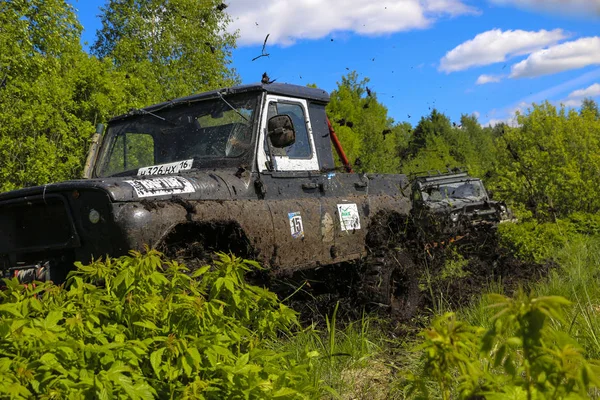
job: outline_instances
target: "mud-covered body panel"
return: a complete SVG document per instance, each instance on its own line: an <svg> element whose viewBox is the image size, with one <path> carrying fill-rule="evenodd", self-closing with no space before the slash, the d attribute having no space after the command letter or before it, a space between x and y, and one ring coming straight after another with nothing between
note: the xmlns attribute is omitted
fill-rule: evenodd
<svg viewBox="0 0 600 400"><path fill-rule="evenodd" d="M236 171L188 174L184 178L193 183L195 191L174 196L159 195L140 198L130 184L111 180L70 182L27 189L27 195L22 198L27 201L56 198L63 198L73 221L74 241L53 248L72 249L77 260L85 262L107 255L124 255L131 249L142 250L145 244L156 248L177 225L192 224L230 223L239 225L249 240L254 254L261 263L277 269L298 269L350 260L365 254L365 238L371 216L384 209L395 209L406 214L410 208L409 200L402 195L399 188L406 183L401 176L363 176L356 174L327 173L319 174L264 174L261 178L267 192L260 199L252 182L259 177L255 174L249 174L245 177L235 177ZM29 264L43 258L48 246L37 248L3 248L2 253L11 253L12 259ZM339 205L355 205L360 228L342 227L343 221L340 217ZM303 227L302 237L294 237L290 225L290 213L299 213ZM100 214L100 221L93 224L87 219L92 208ZM4 200L0 195L0 208L12 200ZM48 237L52 236L53 227L46 227ZM154 178L136 178L136 182ZM39 224L30 229L41 229Z"/></svg>

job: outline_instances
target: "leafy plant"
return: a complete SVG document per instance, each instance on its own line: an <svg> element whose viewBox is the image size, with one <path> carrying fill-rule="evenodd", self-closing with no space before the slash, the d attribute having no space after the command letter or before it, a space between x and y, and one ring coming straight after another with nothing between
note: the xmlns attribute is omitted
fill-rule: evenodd
<svg viewBox="0 0 600 400"><path fill-rule="evenodd" d="M420 348L423 352L423 363L421 375L413 378L413 391L417 391L427 399L430 395L427 382L432 380L437 383L442 399L449 399L454 392L461 398L472 398L480 396L487 398L520 398L533 399L586 398L591 388L600 386L600 364L595 360L588 360L579 344L565 332L549 327L550 323L559 324L563 321L563 307L570 305L570 301L558 296L549 296L533 298L522 294L515 299L500 295L491 295L489 308L499 310L491 319L492 325L488 330L458 321L454 313L447 313L434 321L431 328L427 329L421 334L425 339Z"/></svg>
<svg viewBox="0 0 600 400"><path fill-rule="evenodd" d="M540 223L535 220L516 224L501 224L498 229L499 241L502 246L512 252L513 255L520 259L532 262L541 263L553 258L557 250L565 246L568 241L577 231L577 226L566 220L557 220L556 222Z"/></svg>
<svg viewBox="0 0 600 400"><path fill-rule="evenodd" d="M186 266L164 259L160 253L152 250L144 254L132 252L130 256L94 262L87 266L80 265L70 276L67 288L47 283L23 286L14 279L6 281L7 290L1 293L0 316L0 391L14 398L128 398L135 399L168 398L218 399L225 398L310 398L320 390L309 378L311 359L319 354L307 351L301 358L289 359L285 353L273 351L267 344L283 332L289 334L298 324L295 312L280 303L274 293L244 282L244 272L259 265L253 262L222 254L212 266L204 266L189 276Z"/></svg>

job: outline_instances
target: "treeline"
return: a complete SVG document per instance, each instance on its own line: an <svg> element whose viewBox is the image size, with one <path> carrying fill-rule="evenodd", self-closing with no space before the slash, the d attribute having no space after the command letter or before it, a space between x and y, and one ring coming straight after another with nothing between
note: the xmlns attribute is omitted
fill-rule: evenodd
<svg viewBox="0 0 600 400"><path fill-rule="evenodd" d="M509 201L521 218L545 222L567 217L575 213L595 213L600 211L600 194L597 189L600 185L600 112L597 104L591 99L585 99L580 110L568 110L563 107L559 108L548 102L533 104L524 113L517 113L515 127L505 124L483 127L475 115L462 114L460 121L453 122L445 115L434 109L413 127L407 122L398 123L389 118L387 109L368 86L368 79L359 80L358 74L353 72L342 78L333 94L328 112L345 150L358 172L412 173L427 171L446 171L450 168L465 167L474 175L485 180L489 191L497 198Z"/></svg>
<svg viewBox="0 0 600 400"><path fill-rule="evenodd" d="M94 132L96 124L130 109L238 82L239 78L231 66L231 52L237 37L224 31L230 18L220 7L221 0L180 0L176 2L160 0L110 0L101 10L102 29L98 30L89 54L80 45L82 29L73 7L64 0L18 0L0 1L0 192L32 185L80 177L90 138Z"/></svg>

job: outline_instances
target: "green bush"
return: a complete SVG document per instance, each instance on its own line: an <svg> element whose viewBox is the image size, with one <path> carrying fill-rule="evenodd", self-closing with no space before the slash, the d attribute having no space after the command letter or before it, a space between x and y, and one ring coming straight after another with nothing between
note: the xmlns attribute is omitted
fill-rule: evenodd
<svg viewBox="0 0 600 400"><path fill-rule="evenodd" d="M412 391L419 398L432 398L432 390L440 393L443 399L455 398L518 399L578 399L588 398L591 390L600 386L600 365L597 360L588 360L582 347L562 329L553 329L553 325L566 325L562 308L572 303L560 296L549 296L534 298L521 294L514 299L499 295L490 295L490 308L498 312L490 318L491 328L485 329L460 321L454 313L447 313L434 321L431 327L422 332L423 341L420 347L423 355L421 372L412 378Z"/></svg>
<svg viewBox="0 0 600 400"><path fill-rule="evenodd" d="M160 253L152 250L143 255L134 251L129 256L81 265L71 274L66 287L46 283L24 286L15 279L6 281L7 290L0 294L0 392L14 398L87 398L110 399L192 398L198 399L247 398L312 398L317 392L316 384L309 377L312 357L318 357L316 351L293 357L271 350L270 342L283 333L288 333L298 325L295 312L280 303L275 294L244 282L244 273L252 267L258 267L257 263L221 254L214 265L201 268L189 276L184 266L174 261L166 261Z"/></svg>
<svg viewBox="0 0 600 400"><path fill-rule="evenodd" d="M512 252L515 256L523 260L540 263L555 258L557 253L570 241L584 236L592 236L600 234L600 215L579 212L570 214L567 218L545 223L541 223L536 220L525 218L524 222L499 225L498 233L501 245Z"/></svg>
<svg viewBox="0 0 600 400"><path fill-rule="evenodd" d="M570 238L577 233L577 227L574 223L564 220L558 220L553 223L540 223L534 220L526 222L500 224L498 229L499 241L502 246L510 251L517 257L525 261L541 263L553 258L558 250L564 247Z"/></svg>
<svg viewBox="0 0 600 400"><path fill-rule="evenodd" d="M600 234L600 214L594 214L577 212L569 215L568 220L573 224L576 231L581 234L590 235L596 235Z"/></svg>

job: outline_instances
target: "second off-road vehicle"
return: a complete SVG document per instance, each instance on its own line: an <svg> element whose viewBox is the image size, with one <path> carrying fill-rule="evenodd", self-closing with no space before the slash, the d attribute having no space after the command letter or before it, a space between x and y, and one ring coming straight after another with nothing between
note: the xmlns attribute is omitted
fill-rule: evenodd
<svg viewBox="0 0 600 400"><path fill-rule="evenodd" d="M480 179L469 176L468 172L458 169L443 173L438 171L415 174L412 178L412 219L418 238L426 244L438 241L449 240L477 230L486 230L495 228L499 223L511 220L511 213L505 202L492 200L486 190L483 183Z"/></svg>

